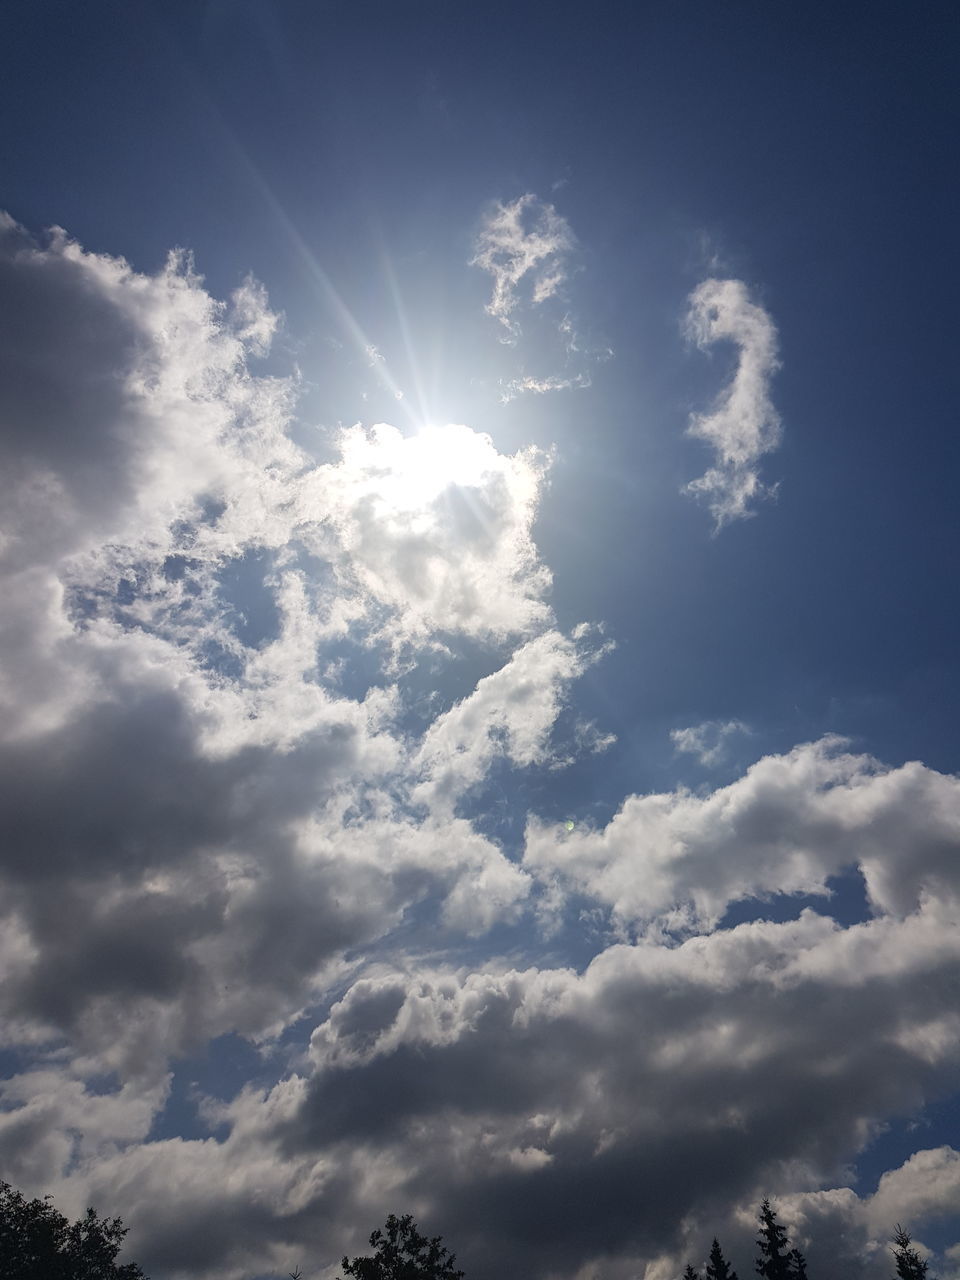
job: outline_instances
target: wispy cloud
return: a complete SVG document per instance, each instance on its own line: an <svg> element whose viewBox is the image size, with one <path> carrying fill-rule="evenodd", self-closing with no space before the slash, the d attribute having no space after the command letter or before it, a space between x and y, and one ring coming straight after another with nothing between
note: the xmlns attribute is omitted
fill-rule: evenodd
<svg viewBox="0 0 960 1280"><path fill-rule="evenodd" d="M590 387L592 367L613 357L610 346L584 339L569 301L569 285L578 269L576 261L577 240L568 222L548 203L529 192L510 203L496 203L482 223L471 264L482 268L493 277L493 291L485 311L501 325L501 343L524 354L519 368L500 380L500 402L505 404L526 393L539 394ZM531 364L541 371L528 373Z"/></svg>
<svg viewBox="0 0 960 1280"><path fill-rule="evenodd" d="M670 736L676 752L695 755L703 766L710 767L719 762L724 756L728 739L736 734L749 732L745 724L737 719L726 722L714 721L706 721L698 725L672 730Z"/></svg>
<svg viewBox="0 0 960 1280"><path fill-rule="evenodd" d="M779 366L777 330L767 311L751 298L747 285L736 279L707 279L691 294L686 329L699 348L706 349L721 341L732 341L739 349L736 372L718 396L711 412L693 415L687 432L713 447L716 462L702 476L685 486L686 492L706 502L715 519L717 531L731 521L753 515L752 503L775 493L776 487L762 484L759 473L760 458L780 445L781 421L769 395L769 381Z"/></svg>
<svg viewBox="0 0 960 1280"><path fill-rule="evenodd" d="M507 403L525 393L543 394L552 391L587 387L591 385L591 377L587 374L582 373L567 377L556 376L538 377L526 375L503 382L500 397L501 403Z"/></svg>
<svg viewBox="0 0 960 1280"><path fill-rule="evenodd" d="M485 220L478 235L472 263L489 272L493 278L493 293L485 310L506 329L505 342L515 342L522 330L514 317L523 296L528 296L530 304L537 305L557 295L568 277L568 258L576 243L571 227L551 204L541 201L533 193L527 193L506 204L498 202Z"/></svg>
<svg viewBox="0 0 960 1280"><path fill-rule="evenodd" d="M481 780L494 760L508 758L520 767L542 762L550 758L549 738L565 700L567 686L610 648L588 628L580 627L571 639L550 630L516 650L504 668L479 681L470 696L436 719L427 732L413 764L421 771L422 780L411 795L437 812L451 810L463 792ZM589 739L589 749L597 749L596 736Z"/></svg>

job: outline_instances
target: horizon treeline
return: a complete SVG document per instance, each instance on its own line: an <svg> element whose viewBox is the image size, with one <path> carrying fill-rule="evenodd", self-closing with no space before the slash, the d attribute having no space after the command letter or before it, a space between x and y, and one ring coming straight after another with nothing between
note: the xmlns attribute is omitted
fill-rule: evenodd
<svg viewBox="0 0 960 1280"><path fill-rule="evenodd" d="M798 1247L791 1247L787 1231L779 1222L768 1198L764 1198L758 1211L759 1233L756 1243L758 1253L755 1262L755 1272L765 1280L808 1280L807 1259ZM891 1241L896 1271L896 1280L927 1280L928 1264L912 1246L912 1236L898 1224ZM682 1280L739 1280L738 1275L725 1257L719 1239L714 1236L705 1269L699 1272L688 1262L682 1275Z"/></svg>
<svg viewBox="0 0 960 1280"><path fill-rule="evenodd" d="M115 1262L127 1232L120 1219L103 1219L91 1208L74 1224L51 1205L49 1196L28 1201L21 1192L0 1179L0 1280L149 1280L136 1262ZM455 1267L456 1257L444 1246L441 1236L428 1238L420 1232L410 1213L399 1217L391 1213L384 1228L377 1228L368 1239L374 1253L341 1261L342 1271L354 1280L465 1280L464 1273ZM808 1280L806 1257L797 1247L792 1247L786 1229L780 1224L768 1198L763 1199L758 1211L759 1230L754 1271L764 1280ZM898 1224L891 1242L896 1271L891 1280L927 1280L928 1264L912 1246L912 1236ZM681 1280L740 1280L715 1235L704 1270L699 1271L687 1262ZM300 1266L291 1274L292 1280L304 1280Z"/></svg>

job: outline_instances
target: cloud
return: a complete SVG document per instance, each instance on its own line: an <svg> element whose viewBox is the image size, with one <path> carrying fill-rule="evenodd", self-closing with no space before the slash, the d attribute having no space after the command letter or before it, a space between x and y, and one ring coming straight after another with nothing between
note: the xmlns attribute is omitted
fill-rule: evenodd
<svg viewBox="0 0 960 1280"><path fill-rule="evenodd" d="M121 259L86 253L58 230L41 246L5 215L0 228L0 284L10 309L0 335L0 419L4 467L0 501L4 514L0 563L12 572L84 553L102 557L107 546L126 546L158 556L171 546L171 527L196 516L204 498L218 491L252 489L266 471L286 475L298 464L298 452L285 435L292 387L288 381L250 377L243 364L247 350L260 351L275 324L260 293L247 281L228 310L206 295L187 255L172 253L164 269L153 277L138 275ZM248 515L245 536L256 536Z"/></svg>
<svg viewBox="0 0 960 1280"><path fill-rule="evenodd" d="M506 667L480 680L471 695L440 716L428 728L413 764L422 778L412 792L412 799L426 804L435 812L449 810L468 788L480 782L495 759L507 759L521 767L544 762L549 756L549 737L564 702L566 687L606 651L606 646L594 644L589 628L581 628L571 640L554 631L543 634L515 651Z"/></svg>
<svg viewBox="0 0 960 1280"><path fill-rule="evenodd" d="M526 393L538 394L591 387L591 366L610 359L614 353L608 346L584 340L568 301L569 285L577 269L575 262L577 241L567 221L550 205L529 192L510 203L496 203L484 219L476 239L471 264L482 268L493 277L493 292L485 311L502 325L502 343L512 348L524 348L527 358L509 375L500 379L500 400L504 405ZM545 370L539 373L527 372L528 363Z"/></svg>
<svg viewBox="0 0 960 1280"><path fill-rule="evenodd" d="M537 305L557 296L568 276L568 258L575 245L575 239L568 223L556 211L553 205L539 200L533 193L527 193L508 203L497 202L484 220L476 240L475 253L471 262L489 273L493 279L493 293L485 310L505 327L510 342L520 334L520 326L513 317L521 303L521 296L528 299L528 305Z"/></svg>
<svg viewBox="0 0 960 1280"><path fill-rule="evenodd" d="M718 396L711 412L693 415L687 433L707 443L714 450L715 462L704 475L686 485L685 491L706 502L719 529L731 521L753 515L752 502L775 492L760 481L759 464L762 457L778 447L781 437L780 418L769 396L769 381L779 366L777 331L767 312L751 296L743 282L733 279L706 279L690 296L686 331L702 350L722 341L732 341L738 348L737 367L732 379Z"/></svg>
<svg viewBox="0 0 960 1280"><path fill-rule="evenodd" d="M504 383L500 398L502 403L507 403L528 391L537 394L542 394L552 391L587 387L592 384L589 374L581 373L570 377L553 376L537 378L527 374Z"/></svg>
<svg viewBox="0 0 960 1280"><path fill-rule="evenodd" d="M364 1227L398 1204L410 1205L458 1248L460 1259L479 1280L499 1272L504 1250L531 1275L574 1275L601 1265L672 1268L704 1254L717 1231L740 1267L753 1255L751 1217L761 1194L776 1195L785 1221L827 1279L885 1275L879 1246L893 1213L921 1223L949 1215L957 1154L949 1149L918 1153L864 1201L845 1185L847 1161L876 1135L879 1120L949 1088L960 1046L952 994L959 969L954 926L924 907L908 920L845 929L809 911L785 925L757 922L667 948L651 943L608 947L580 974L567 969L382 967L353 982L313 1031L307 1064L269 1091L248 1090L210 1114L226 1137L153 1147L150 1162L136 1146L99 1161L93 1172L98 1193L112 1204L144 1204L135 1243L145 1259L169 1260L173 1234L180 1265L192 1273L212 1263L204 1221L235 1222L246 1204L259 1224L256 1236L242 1229L249 1267L307 1248L319 1267L335 1263L335 1248L361 1245ZM218 1225L216 1262L225 1274L237 1274L233 1243ZM206 1186L194 1208L186 1206L200 1168ZM918 964L916 939L937 935ZM331 1215L339 1215L336 1247L329 1241ZM570 1203L591 1205L590 1213L569 1214ZM169 1231L182 1206L186 1229Z"/></svg>
<svg viewBox="0 0 960 1280"><path fill-rule="evenodd" d="M946 1207L958 1157L950 1147L917 1154L866 1197L849 1188L848 1166L890 1115L907 1114L951 1088L960 1051L957 1015L960 781L917 762L891 768L833 737L760 759L727 787L630 796L607 825L558 830L538 809L555 769L611 740L570 713L571 687L607 649L598 628L559 629L533 532L550 458L531 449L503 455L488 436L459 424L406 436L387 424L355 425L331 435L329 460L319 464L290 439L298 382L255 371L281 321L252 280L221 304L182 253L153 275L81 248L59 232L37 241L7 218L0 243L0 357L2 664L0 731L0 1019L15 1064L2 1087L0 1162L31 1194L52 1191L73 1215L90 1203L129 1222L131 1254L168 1280L224 1280L309 1266L329 1274L389 1211L408 1208L455 1246L473 1280L502 1273L503 1257L532 1277L670 1275L719 1228L749 1249L744 1213L764 1193L778 1194L790 1223L842 1242L817 1271L825 1280L885 1274L877 1234L895 1202L932 1222ZM500 257L506 326L517 319L509 298L558 298L563 255L529 208L542 239L529 260ZM184 1059L226 1036L243 1036L263 1069L238 1090L225 1079L203 1094ZM823 894L825 912L722 928L730 902L782 893ZM846 929L827 915L830 876L859 867L872 916ZM527 828L495 837L488 800L509 771ZM674 743L710 761L738 722L677 729ZM538 917L575 922L539 964ZM582 960L586 927L603 936L598 955ZM158 1137L185 1112L185 1137Z"/></svg>
<svg viewBox="0 0 960 1280"><path fill-rule="evenodd" d="M63 1169L108 1157L120 1146L141 1142L148 1136L156 1112L166 1101L170 1079L164 1078L146 1089L131 1081L111 1093L89 1091L67 1066L57 1064L11 1076L0 1083L0 1146L4 1154L5 1176L19 1183L40 1184L57 1179Z"/></svg>
<svg viewBox="0 0 960 1280"><path fill-rule="evenodd" d="M694 754L704 767L711 767L719 762L725 756L727 740L734 735L749 732L743 722L736 720L726 722L706 721L698 725L672 730L670 735L676 753Z"/></svg>
<svg viewBox="0 0 960 1280"><path fill-rule="evenodd" d="M388 425L340 431L331 463L317 464L288 438L296 381L252 372L248 357L263 354L279 323L259 285L248 279L225 306L209 295L186 254L174 255L155 276L138 273L122 260L88 253L58 230L41 242L5 217L0 248L0 283L7 297L0 369L3 478L0 766L3 1013L9 1041L79 1054L91 1073L116 1071L152 1090L165 1076L168 1060L230 1030L261 1039L277 1033L332 981L348 951L383 938L425 899L435 904L439 926L475 935L516 914L529 878L449 807L426 818L416 786L441 787L437 734L427 748L410 726L405 679L415 649L442 666L454 636L506 650L507 670L523 669L523 642L562 656L583 647L555 632L545 598L550 580L530 537L548 459L532 449L502 456L487 436L456 425L406 437ZM537 707L537 753L582 658L559 658L558 676L529 694L527 710ZM509 742L493 729L463 788L500 757L535 750L518 723ZM491 723L507 725L521 692L504 686L503 716L487 701ZM350 663L368 670L365 683L343 680Z"/></svg>
<svg viewBox="0 0 960 1280"><path fill-rule="evenodd" d="M763 757L734 782L703 796L684 791L628 797L610 823L599 831L580 826L568 833L533 818L529 821L523 865L535 875L548 879L555 876L613 910L618 918L641 927L665 915L691 928L712 929L732 902L779 893L828 895L827 879L850 867L860 868L869 902L877 912L904 917L927 899L951 904L960 900L960 880L952 853L960 839L960 780L913 762L892 770L868 756L846 753L842 740L828 737L781 755Z"/></svg>
<svg viewBox="0 0 960 1280"><path fill-rule="evenodd" d="M940 1226L952 1219L957 1201L960 1153L948 1145L915 1152L898 1167L881 1174L875 1193L863 1195L848 1187L787 1193L777 1198L778 1215L806 1254L811 1272L861 1275L872 1278L888 1277L893 1267L892 1238L897 1223L909 1229L918 1252L929 1259L938 1273L944 1274L920 1234L930 1225ZM736 1216L746 1245L752 1233L750 1207L744 1205ZM946 1247L941 1258L949 1266L959 1253L956 1245Z"/></svg>
<svg viewBox="0 0 960 1280"><path fill-rule="evenodd" d="M199 1142L163 1154L148 1182L136 1148L96 1165L98 1185L117 1204L137 1169L136 1202L156 1202L152 1178L173 1178L195 1149L232 1191L214 1209L233 1222L243 1203L263 1205L263 1182L254 1193L244 1169L261 1168L271 1189L255 1246L263 1259L323 1248L329 1214L340 1212L340 1230L359 1247L365 1226L399 1203L411 1205L456 1244L461 1258L480 1279L496 1272L504 1248L533 1275L572 1275L593 1265L675 1271L685 1257L700 1257L718 1230L737 1262L753 1255L750 1217L761 1194L776 1194L785 1220L827 1280L886 1275L882 1244L891 1216L923 1223L949 1214L956 1152L919 1153L864 1200L844 1185L848 1161L872 1141L882 1120L949 1090L960 1049L954 994L959 972L956 877L944 857L956 813L956 781L917 766L890 771L825 742L761 762L738 783L704 799L703 827L726 826L728 845L711 851L714 863L729 862L740 842L768 842L790 866L783 829L797 845L846 839L858 849L869 885L911 880L909 895L872 893L880 915L848 928L809 910L782 924L758 921L666 946L654 937L606 948L580 974L566 968L434 967L421 961L375 965L348 986L312 1033L308 1064L267 1093L249 1091L215 1112L230 1134L215 1155ZM163 1257L175 1202L158 1199L137 1243ZM178 1239L184 1265L196 1269L209 1246L199 1224ZM447 723L454 752L470 715L487 724L482 698ZM562 1213L560 1205L593 1205L590 1215ZM689 884L703 873L702 862L685 867Z"/></svg>
<svg viewBox="0 0 960 1280"><path fill-rule="evenodd" d="M952 1213L960 1195L960 1152L948 1146L914 1152L900 1168L889 1170L882 1175L869 1207L869 1221L878 1233L888 1229L891 1221L900 1220L910 1224L923 1224Z"/></svg>
<svg viewBox="0 0 960 1280"><path fill-rule="evenodd" d="M385 423L366 430L358 425L339 433L337 463L315 468L303 477L298 492L299 534L308 550L333 564L339 598L357 597L358 605L386 610L392 637L417 644L440 631L502 640L512 634L531 634L549 622L549 611L543 600L550 583L550 574L540 562L530 534L549 458L531 447L510 457L499 454L488 436L461 425L425 428L410 438Z"/></svg>

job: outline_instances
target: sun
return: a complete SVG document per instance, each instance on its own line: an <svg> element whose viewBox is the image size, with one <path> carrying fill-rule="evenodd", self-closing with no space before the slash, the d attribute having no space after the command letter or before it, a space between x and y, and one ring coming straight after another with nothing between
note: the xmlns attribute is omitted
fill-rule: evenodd
<svg viewBox="0 0 960 1280"><path fill-rule="evenodd" d="M344 463L365 479L364 487L388 512L413 512L429 508L439 496L452 487L479 488L502 461L489 436L461 424L425 424L408 436L389 424L377 424L367 429L356 427L348 431L342 444Z"/></svg>

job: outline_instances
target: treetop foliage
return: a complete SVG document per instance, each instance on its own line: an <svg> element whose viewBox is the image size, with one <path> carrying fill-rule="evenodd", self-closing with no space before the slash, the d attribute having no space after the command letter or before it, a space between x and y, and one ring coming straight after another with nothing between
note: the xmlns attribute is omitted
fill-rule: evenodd
<svg viewBox="0 0 960 1280"><path fill-rule="evenodd" d="M91 1208L74 1224L52 1206L49 1197L27 1201L23 1194L0 1179L0 1280L147 1280L138 1263L117 1264L116 1259L127 1232L119 1218L103 1219ZM342 1259L343 1274L353 1280L464 1280L464 1272L455 1267L456 1257L444 1246L440 1235L430 1238L421 1233L411 1215L389 1215L383 1228L374 1229L369 1239L373 1254ZM798 1248L791 1248L786 1229L779 1223L768 1198L759 1207L756 1271L765 1280L807 1280L806 1258ZM892 1242L897 1280L927 1280L928 1263L912 1245L911 1235L898 1224ZM713 1237L704 1280L739 1280L724 1255L719 1240ZM682 1280L701 1280L701 1274L687 1263ZM303 1280L299 1266L290 1280Z"/></svg>
<svg viewBox="0 0 960 1280"><path fill-rule="evenodd" d="M341 1264L344 1274L356 1280L463 1280L464 1272L455 1269L455 1256L443 1246L441 1237L428 1238L420 1233L410 1214L400 1217L390 1214L383 1229L378 1228L371 1234L369 1242L374 1250L373 1256L357 1256L351 1261L345 1256Z"/></svg>
<svg viewBox="0 0 960 1280"><path fill-rule="evenodd" d="M928 1264L911 1245L912 1237L898 1224L893 1239L896 1273L899 1280L925 1280L928 1268Z"/></svg>
<svg viewBox="0 0 960 1280"><path fill-rule="evenodd" d="M756 1262L756 1271L767 1280L808 1280L805 1257L798 1248L790 1248L786 1230L778 1221L769 1199L764 1199L758 1211L760 1238L756 1241L759 1252ZM724 1256L719 1240L714 1236L706 1269L706 1280L738 1280L737 1274ZM688 1263L682 1280L699 1280L699 1275ZM909 1275L902 1280L922 1280Z"/></svg>
<svg viewBox="0 0 960 1280"><path fill-rule="evenodd" d="M785 1229L777 1220L775 1212L771 1207L769 1199L765 1198L761 1204L759 1213L760 1233L756 1243L760 1252L756 1260L756 1272L767 1280L790 1280L793 1270L787 1233Z"/></svg>
<svg viewBox="0 0 960 1280"><path fill-rule="evenodd" d="M718 1239L714 1237L711 1248L706 1271L707 1280L738 1280L737 1274L730 1266L724 1256Z"/></svg>
<svg viewBox="0 0 960 1280"><path fill-rule="evenodd" d="M791 1273L795 1280L807 1280L806 1259L802 1252L798 1248L794 1248L790 1251Z"/></svg>
<svg viewBox="0 0 960 1280"><path fill-rule="evenodd" d="M127 1232L119 1218L101 1219L91 1207L84 1216L73 1224L49 1203L49 1198L27 1201L21 1192L0 1180L0 1275L5 1280L147 1280L137 1263L116 1264L116 1258Z"/></svg>

